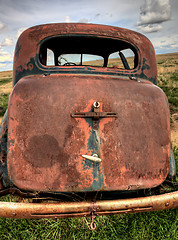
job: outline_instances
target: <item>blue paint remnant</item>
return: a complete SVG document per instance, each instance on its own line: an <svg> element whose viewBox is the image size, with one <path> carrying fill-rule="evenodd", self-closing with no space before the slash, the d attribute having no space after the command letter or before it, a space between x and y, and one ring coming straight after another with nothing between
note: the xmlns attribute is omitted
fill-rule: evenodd
<svg viewBox="0 0 178 240"><path fill-rule="evenodd" d="M150 70L151 72L150 66L147 64L146 63L147 60L144 58L143 59L143 65L141 70L141 74L139 76L140 78L147 79L152 82L152 83L157 84L156 73L154 78L152 77L153 78L149 78L144 74L144 70Z"/></svg>
<svg viewBox="0 0 178 240"><path fill-rule="evenodd" d="M22 78L28 76L34 75L38 75L45 74L43 70L42 72L36 65L34 58L31 58L29 62L27 64L27 69L26 69L21 66L20 66L16 69L13 83L13 85L14 87L16 83ZM34 66L33 67L30 71L28 67L30 64Z"/></svg>
<svg viewBox="0 0 178 240"><path fill-rule="evenodd" d="M19 56L19 53L21 49L21 45L19 45L19 41L18 40L16 46L15 59L14 57L15 61L16 62Z"/></svg>
<svg viewBox="0 0 178 240"><path fill-rule="evenodd" d="M1 162L0 165L0 174L2 179L1 179L3 187L6 188L13 186L13 184L10 179L8 175L7 166L7 160L6 162L2 164Z"/></svg>
<svg viewBox="0 0 178 240"><path fill-rule="evenodd" d="M90 161L90 160L85 159L83 163L83 168L84 170L88 169L92 169L93 181L93 182L90 188L84 190L93 191L97 191L103 189L104 185L104 180L102 168L102 162L99 163ZM96 154L100 157L100 143L99 130L94 130L93 127L93 120L89 118L86 118L85 120L89 125L89 129L93 129L91 130L90 131L90 136L88 140L87 146L87 150L92 153L91 154L91 155ZM100 120L99 121L100 123Z"/></svg>
<svg viewBox="0 0 178 240"><path fill-rule="evenodd" d="M142 71L144 71L146 69L150 70L150 66L147 64L146 63L147 60L144 58L143 57L143 62Z"/></svg>

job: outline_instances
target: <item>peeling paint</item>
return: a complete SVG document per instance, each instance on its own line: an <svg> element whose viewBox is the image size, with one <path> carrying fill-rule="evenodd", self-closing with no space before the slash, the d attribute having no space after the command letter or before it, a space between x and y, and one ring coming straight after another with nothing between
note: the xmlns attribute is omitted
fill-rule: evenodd
<svg viewBox="0 0 178 240"><path fill-rule="evenodd" d="M110 77L56 74L44 77L39 75L26 77L20 80L16 85L10 98L9 113L9 139L8 172L15 185L25 190L66 192L75 191L106 191L149 188L157 186L166 178L169 169L170 133L169 112L166 98L163 92L151 83L131 81L124 79L111 79ZM100 112L117 112L117 118L99 118L97 130L93 128L93 118L72 118L71 114L79 112L88 112L93 111L93 105L95 101L100 102ZM102 159L102 163L95 163L83 158L82 155L91 155L96 154Z"/></svg>
<svg viewBox="0 0 178 240"><path fill-rule="evenodd" d="M153 47L150 41L146 37L139 33L126 29L116 27L112 27L103 25L88 24L84 24L78 23L79 24L68 23L64 24L48 24L30 28L25 31L20 37L17 44L15 52L15 58L13 70L13 86L22 78L26 76L40 74L50 74L59 73L66 74L70 73L75 74L92 74L116 76L127 76L132 77L143 78L152 82L156 84L157 72L156 59ZM46 67L40 64L39 57L39 53L40 45L45 39L50 38L56 36L78 36L82 38L83 36L88 37L117 39L120 40L125 41L133 45L137 50L139 55L139 59L138 68L129 71L121 69L116 69L88 67L82 66L84 67L59 67L61 66L53 67ZM151 69L151 71L143 72L144 67L144 59L149 60L147 64Z"/></svg>

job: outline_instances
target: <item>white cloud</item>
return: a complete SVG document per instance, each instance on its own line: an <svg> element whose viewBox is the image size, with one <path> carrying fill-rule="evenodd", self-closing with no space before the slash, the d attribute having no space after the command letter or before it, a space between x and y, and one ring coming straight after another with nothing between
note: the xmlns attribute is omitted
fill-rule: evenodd
<svg viewBox="0 0 178 240"><path fill-rule="evenodd" d="M159 25L162 23L171 19L171 9L170 0L145 0L144 4L140 6L140 19L137 25L138 30L139 30L145 33L156 32L162 30L162 25Z"/></svg>
<svg viewBox="0 0 178 240"><path fill-rule="evenodd" d="M169 36L163 36L161 39L161 42L160 39L160 38L155 38L154 41L154 47L158 49L172 49L177 48L178 50L178 34L173 34Z"/></svg>
<svg viewBox="0 0 178 240"><path fill-rule="evenodd" d="M6 62L12 62L13 58L11 54L10 53L5 51L1 48L0 49L0 63L3 64Z"/></svg>
<svg viewBox="0 0 178 240"><path fill-rule="evenodd" d="M68 23L72 22L71 21L69 16L66 16L65 18L65 22Z"/></svg>
<svg viewBox="0 0 178 240"><path fill-rule="evenodd" d="M161 30L162 30L162 26L161 25L153 24L148 24L150 25L145 25L139 26L137 27L138 31L145 33L157 32Z"/></svg>
<svg viewBox="0 0 178 240"><path fill-rule="evenodd" d="M145 3L141 6L140 11L140 20L139 25L148 24L161 23L170 19L171 17L171 10L170 1L168 0L145 0Z"/></svg>
<svg viewBox="0 0 178 240"><path fill-rule="evenodd" d="M0 42L0 46L13 46L13 42L11 38L5 38L5 39L1 44Z"/></svg>
<svg viewBox="0 0 178 240"><path fill-rule="evenodd" d="M12 63L0 63L0 71L5 71L13 69L12 68Z"/></svg>
<svg viewBox="0 0 178 240"><path fill-rule="evenodd" d="M6 64L4 63L0 63L0 68L5 68L6 66Z"/></svg>
<svg viewBox="0 0 178 240"><path fill-rule="evenodd" d="M0 22L0 33L5 29L6 25L4 23Z"/></svg>

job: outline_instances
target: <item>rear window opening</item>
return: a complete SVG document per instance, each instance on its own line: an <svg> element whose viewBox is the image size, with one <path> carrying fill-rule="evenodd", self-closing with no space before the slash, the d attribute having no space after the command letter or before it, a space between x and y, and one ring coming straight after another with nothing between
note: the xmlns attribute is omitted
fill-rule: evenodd
<svg viewBox="0 0 178 240"><path fill-rule="evenodd" d="M126 49L124 50L115 52L109 55L108 62L107 68L108 67L116 68L127 69L134 69L135 67L135 61L134 63L135 56L134 52L130 49Z"/></svg>
<svg viewBox="0 0 178 240"><path fill-rule="evenodd" d="M135 69L138 64L138 57L137 50L134 46L127 42L119 40L104 38L91 37L81 36L69 36L67 37L54 37L46 40L41 44L39 56L41 64L47 67L52 67L81 66L104 67L118 69Z"/></svg>
<svg viewBox="0 0 178 240"><path fill-rule="evenodd" d="M104 58L100 56L96 55L88 54L61 54L58 58L58 65L61 66L97 66L102 67L104 64Z"/></svg>

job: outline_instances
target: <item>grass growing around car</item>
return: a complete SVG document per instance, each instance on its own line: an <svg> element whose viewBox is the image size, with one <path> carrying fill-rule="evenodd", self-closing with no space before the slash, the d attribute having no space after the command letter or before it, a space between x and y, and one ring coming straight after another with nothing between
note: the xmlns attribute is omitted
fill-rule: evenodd
<svg viewBox="0 0 178 240"><path fill-rule="evenodd" d="M178 212L175 208L171 210L133 214L128 214L97 217L95 220L97 227L95 231L89 230L90 218L66 219L43 219L37 220L0 218L0 239L104 239L145 239L143 240L152 239L167 239L174 240L178 239L177 235L178 217ZM167 95L169 101L171 116L171 134L174 153L176 161L177 171L177 176L178 174L178 126L178 53L174 54L161 55L157 56L158 68L158 84ZM9 82L9 73L0 73L0 106L4 112L7 107L7 100L11 90L11 86ZM1 201L14 201L20 198L8 195L0 198ZM8 78L5 81L4 78ZM1 115L2 117L2 113L0 109Z"/></svg>
<svg viewBox="0 0 178 240"><path fill-rule="evenodd" d="M101 239L105 240L112 239L121 239L125 240L132 239L145 239L143 240L152 239L161 239L159 240L167 239L176 240L177 238L176 234L177 228L177 217L176 210L168 210L170 211L165 211L134 214L126 215L127 214L116 216L118 215L97 217L95 221L98 228L94 231L89 230L90 219L81 218L77 219L63 219L51 220L45 219L35 220L31 220L23 219L25 220L13 219L0 219L0 235L1 239L44 239L42 240L49 239Z"/></svg>
<svg viewBox="0 0 178 240"><path fill-rule="evenodd" d="M12 72L10 71L6 71L8 72L0 72L0 123L1 121L1 120L6 110L7 109L9 96L12 89Z"/></svg>

